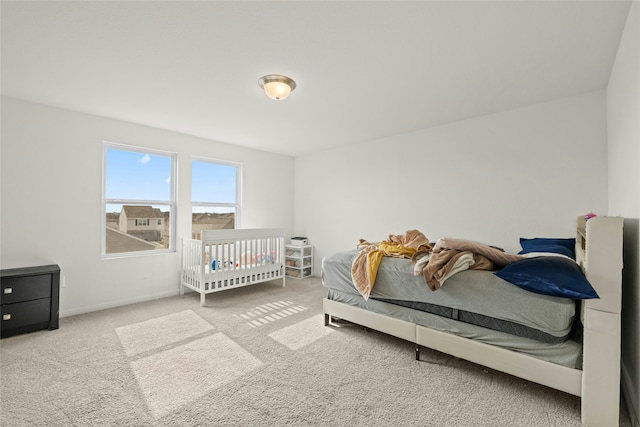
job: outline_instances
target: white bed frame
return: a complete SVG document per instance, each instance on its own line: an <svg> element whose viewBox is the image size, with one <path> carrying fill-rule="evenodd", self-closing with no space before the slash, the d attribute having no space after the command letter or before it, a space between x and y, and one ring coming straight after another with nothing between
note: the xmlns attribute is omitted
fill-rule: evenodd
<svg viewBox="0 0 640 427"><path fill-rule="evenodd" d="M596 217L587 221L579 216L577 227L576 250L577 260L600 298L583 302L581 316L584 327L583 340L583 370L574 369L538 359L534 357L432 329L324 298L325 325L331 324L333 316L416 343L416 359L421 345L512 375L581 397L581 415L584 426L619 426L620 384L620 341L622 294L622 231L623 219L619 217Z"/></svg>
<svg viewBox="0 0 640 427"><path fill-rule="evenodd" d="M276 279L282 279L283 288L285 284L285 274L284 229L234 229L232 230L206 230L202 232L202 240L182 239L182 246L180 280L180 295L184 294L185 287L200 293L200 302L204 307L206 294L259 283Z"/></svg>

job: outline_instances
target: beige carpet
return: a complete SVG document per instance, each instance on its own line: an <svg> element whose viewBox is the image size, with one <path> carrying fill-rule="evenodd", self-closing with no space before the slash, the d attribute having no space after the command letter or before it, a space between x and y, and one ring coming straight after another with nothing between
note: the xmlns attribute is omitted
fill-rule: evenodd
<svg viewBox="0 0 640 427"><path fill-rule="evenodd" d="M185 340L214 329L214 327L191 310L184 311L175 313L117 328L115 330L126 354L132 356L149 351L153 350Z"/></svg>
<svg viewBox="0 0 640 427"><path fill-rule="evenodd" d="M424 348L421 361L414 361L414 348L410 343L347 323L338 328L324 328L321 306L325 291L318 279L289 280L285 289L278 281L207 295L207 307L200 307L197 294L174 297L61 319L59 331L43 331L0 340L0 426L442 426L517 426L550 427L580 426L580 399ZM623 407L622 426L630 426Z"/></svg>
<svg viewBox="0 0 640 427"><path fill-rule="evenodd" d="M192 341L164 351L131 362L131 367L149 409L157 420L175 410L203 398L213 390L228 384L260 367L263 363L223 334L219 333Z"/></svg>

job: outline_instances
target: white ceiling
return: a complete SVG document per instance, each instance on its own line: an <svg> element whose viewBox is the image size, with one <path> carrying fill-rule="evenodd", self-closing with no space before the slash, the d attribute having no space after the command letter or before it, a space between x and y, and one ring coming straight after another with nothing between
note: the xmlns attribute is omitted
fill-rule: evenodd
<svg viewBox="0 0 640 427"><path fill-rule="evenodd" d="M1 87L3 95L104 116L267 151L295 156L352 143L367 141L445 123L605 88L631 2L627 1L525 1L303 2L167 2L161 1L139 2L13 2L1 1ZM274 73L287 74L299 85L287 100L277 102L266 97L256 83L261 76Z"/></svg>

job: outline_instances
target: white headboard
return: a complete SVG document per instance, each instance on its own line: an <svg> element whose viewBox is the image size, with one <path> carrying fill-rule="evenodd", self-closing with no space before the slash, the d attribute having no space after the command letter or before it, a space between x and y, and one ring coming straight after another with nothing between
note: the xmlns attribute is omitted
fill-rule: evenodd
<svg viewBox="0 0 640 427"><path fill-rule="evenodd" d="M621 309L622 305L622 269L623 265L622 240L623 217L595 217L585 221L584 217L579 217L577 227L576 252L576 260L580 263L587 278L598 294L600 299L583 300L581 314L583 326L583 359L582 400L581 409L583 423L590 425L617 425L619 417Z"/></svg>
<svg viewBox="0 0 640 427"><path fill-rule="evenodd" d="M622 269L623 265L622 238L623 217L595 217L587 220L582 216L577 219L576 252L576 260L581 266L587 278L598 294L600 298L585 301L584 307L592 309L612 313L621 313L622 301Z"/></svg>

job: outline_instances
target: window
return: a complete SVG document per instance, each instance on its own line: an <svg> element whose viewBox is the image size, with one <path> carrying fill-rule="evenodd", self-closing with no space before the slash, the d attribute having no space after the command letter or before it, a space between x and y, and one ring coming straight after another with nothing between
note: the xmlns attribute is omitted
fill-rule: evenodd
<svg viewBox="0 0 640 427"><path fill-rule="evenodd" d="M238 228L241 208L240 200L241 188L241 165L234 163L203 159L192 160L192 237L199 240L203 230L214 229L229 229Z"/></svg>
<svg viewBox="0 0 640 427"><path fill-rule="evenodd" d="M176 154L104 142L103 151L103 240L102 250L105 257L175 251L174 222L176 207L175 200Z"/></svg>

